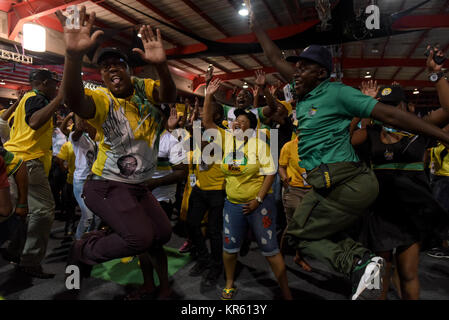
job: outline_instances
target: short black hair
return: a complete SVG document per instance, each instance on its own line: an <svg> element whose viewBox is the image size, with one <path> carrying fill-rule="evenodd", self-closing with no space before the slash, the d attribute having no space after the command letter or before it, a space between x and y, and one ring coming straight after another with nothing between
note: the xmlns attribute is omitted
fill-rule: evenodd
<svg viewBox="0 0 449 320"><path fill-rule="evenodd" d="M48 79L51 79L56 81L59 82L60 80L57 75L57 74L47 69L43 68L38 68L40 69L35 69L30 72L29 75L29 82L32 83L33 81L37 81L42 82Z"/></svg>
<svg viewBox="0 0 449 320"><path fill-rule="evenodd" d="M241 115L243 115L247 117L250 122L250 128L255 129L257 129L258 122L257 118L255 114L248 110L239 109L235 109L234 112L236 119Z"/></svg>

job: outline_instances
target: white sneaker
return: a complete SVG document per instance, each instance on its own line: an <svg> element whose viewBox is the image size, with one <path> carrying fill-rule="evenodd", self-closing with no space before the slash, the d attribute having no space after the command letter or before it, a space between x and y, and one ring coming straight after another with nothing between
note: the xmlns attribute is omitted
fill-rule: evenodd
<svg viewBox="0 0 449 320"><path fill-rule="evenodd" d="M383 258L378 256L365 256L358 264L354 269L352 276L353 287L353 291L352 300L375 300L379 298L383 290L382 279L384 272L384 265L385 263Z"/></svg>

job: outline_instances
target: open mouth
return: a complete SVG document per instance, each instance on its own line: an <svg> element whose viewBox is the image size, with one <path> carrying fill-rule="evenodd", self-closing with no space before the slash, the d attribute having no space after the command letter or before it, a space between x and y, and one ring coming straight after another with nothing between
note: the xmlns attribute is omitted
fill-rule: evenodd
<svg viewBox="0 0 449 320"><path fill-rule="evenodd" d="M121 83L122 79L118 76L112 76L111 78L111 82L116 85L119 85Z"/></svg>

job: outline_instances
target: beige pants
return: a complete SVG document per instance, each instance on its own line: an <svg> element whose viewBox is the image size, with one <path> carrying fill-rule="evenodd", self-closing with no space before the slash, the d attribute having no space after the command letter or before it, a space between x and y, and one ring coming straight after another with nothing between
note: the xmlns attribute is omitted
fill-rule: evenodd
<svg viewBox="0 0 449 320"><path fill-rule="evenodd" d="M36 159L26 162L28 174L28 203L29 213L27 219L27 232L26 241L21 256L20 265L28 267L39 266L44 258L46 251L51 229L54 219L54 214L55 204L43 163ZM9 250L15 250L10 247ZM13 198L17 198L15 194Z"/></svg>
<svg viewBox="0 0 449 320"><path fill-rule="evenodd" d="M300 204L305 195L312 189L310 188L306 188L294 187L290 186L287 192L284 187L283 189L283 193L282 198L284 209L285 209L287 225L289 224L296 209Z"/></svg>

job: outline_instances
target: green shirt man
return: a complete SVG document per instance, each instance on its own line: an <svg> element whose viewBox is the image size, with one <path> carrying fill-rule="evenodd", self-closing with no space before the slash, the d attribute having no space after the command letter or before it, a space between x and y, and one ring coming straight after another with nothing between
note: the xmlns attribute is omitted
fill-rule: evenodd
<svg viewBox="0 0 449 320"><path fill-rule="evenodd" d="M298 150L301 160L299 165L309 171L317 167L321 164L327 164L341 162L357 162L359 160L351 144L349 129L349 124L354 117L369 118L374 106L379 102L371 97L365 95L358 90L343 84L326 80L305 96L303 100L297 103L296 110L297 114L299 134Z"/></svg>

